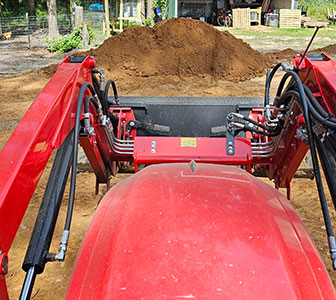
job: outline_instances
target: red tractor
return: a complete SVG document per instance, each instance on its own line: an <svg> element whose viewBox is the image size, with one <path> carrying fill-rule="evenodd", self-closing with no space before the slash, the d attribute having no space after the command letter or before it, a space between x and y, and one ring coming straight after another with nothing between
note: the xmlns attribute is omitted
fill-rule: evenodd
<svg viewBox="0 0 336 300"><path fill-rule="evenodd" d="M20 299L30 299L33 285L37 275L43 272L47 261L64 261L68 243L75 193L78 144L82 146L96 176L97 189L101 183L109 185L110 177L126 166L136 173L109 190L99 205L79 251L65 299L325 299L336 299L334 288L319 254L302 222L290 203L290 182L303 159L310 148L334 269L336 265L336 245L325 197L317 155L320 160L334 204L336 204L336 118L336 63L325 54L312 56L295 56L293 67L280 63L267 75L265 99L251 98L119 97L114 82L110 80L105 83L103 70L96 67L94 58L66 58L30 108L0 154L0 272L0 299L8 299L5 280L8 269L7 254L34 191L53 149L58 149L28 248L23 264L23 270L27 272ZM70 176L70 191L67 216L58 253L50 253L50 245L68 176ZM282 68L285 72L274 100L270 96L270 85L275 72ZM257 172L265 174L275 182L276 190L252 175ZM287 198L277 190L287 188ZM108 97L110 88L114 93L114 97Z"/></svg>

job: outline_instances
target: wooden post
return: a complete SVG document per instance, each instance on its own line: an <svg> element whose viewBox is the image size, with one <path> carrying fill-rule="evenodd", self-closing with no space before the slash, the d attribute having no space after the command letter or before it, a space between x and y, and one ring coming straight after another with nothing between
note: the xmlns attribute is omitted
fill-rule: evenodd
<svg viewBox="0 0 336 300"><path fill-rule="evenodd" d="M145 18L145 0L141 0L141 12L140 10L141 15L140 17L142 24Z"/></svg>
<svg viewBox="0 0 336 300"><path fill-rule="evenodd" d="M143 21L144 17L142 17L142 2L144 5L144 1L140 0L137 0L137 12L136 21L137 25L141 25L142 23L142 19Z"/></svg>
<svg viewBox="0 0 336 300"><path fill-rule="evenodd" d="M76 6L75 9L75 27L77 28L81 26L83 22L84 18L83 7L79 6Z"/></svg>
<svg viewBox="0 0 336 300"><path fill-rule="evenodd" d="M106 30L106 34L109 38L110 34L110 26L109 9L109 0L104 0L105 14L105 18Z"/></svg>
<svg viewBox="0 0 336 300"><path fill-rule="evenodd" d="M152 26L154 24L153 17L154 13L153 6L153 0L147 0L147 19L148 17L151 21Z"/></svg>
<svg viewBox="0 0 336 300"><path fill-rule="evenodd" d="M123 0L120 0L120 32L124 31L123 30Z"/></svg>

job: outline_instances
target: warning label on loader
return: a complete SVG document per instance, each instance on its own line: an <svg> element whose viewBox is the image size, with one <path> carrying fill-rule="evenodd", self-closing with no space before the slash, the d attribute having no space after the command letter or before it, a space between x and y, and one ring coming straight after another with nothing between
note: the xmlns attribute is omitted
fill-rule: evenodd
<svg viewBox="0 0 336 300"><path fill-rule="evenodd" d="M181 147L194 147L198 146L196 144L196 138L189 138L181 137Z"/></svg>

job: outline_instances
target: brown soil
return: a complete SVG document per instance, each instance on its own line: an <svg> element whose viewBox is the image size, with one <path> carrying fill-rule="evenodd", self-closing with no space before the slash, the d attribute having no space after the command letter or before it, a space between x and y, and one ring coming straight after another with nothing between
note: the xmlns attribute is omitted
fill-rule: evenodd
<svg viewBox="0 0 336 300"><path fill-rule="evenodd" d="M204 22L180 18L178 19L169 19L160 23L152 28L148 27L140 27L128 28L122 33L105 41L98 49L84 53L96 57L98 65L105 69L110 77L117 78L125 75L142 77L176 75L182 76L199 75L209 75L219 77L223 77L227 80L237 82L263 75L265 70L271 63L269 57L254 50L246 43L227 32L220 32Z"/></svg>
<svg viewBox="0 0 336 300"><path fill-rule="evenodd" d="M219 33L206 23L181 19L163 22L152 29L145 27L128 29L122 34L108 40L99 48L88 53L97 57L97 65L106 69L108 78L115 79L120 95L159 96L264 96L264 77L256 77L264 74L265 69L279 60L286 60L295 55L295 51L288 49L280 52L263 55L255 51L246 44L227 33ZM37 277L34 290L34 300L62 299L66 289L73 264L82 239L99 201L103 195L104 188L97 197L94 193L95 176L91 173L79 173L77 181L76 202L67 257L64 263L48 263L45 272ZM54 65L37 71L33 71L14 78L0 79L0 94L7 96L0 99L0 151L32 101L46 84L56 69ZM312 236L335 283L336 276L331 270L326 237L314 182L309 179L295 179L293 182L292 201ZM11 299L18 299L24 277L21 266L47 180L51 164L50 162L38 185L9 253L10 270L6 278ZM66 203L63 202L51 249L57 251L64 222ZM282 75L276 75L272 91L273 95ZM121 180L129 175L118 174L113 183ZM236 80L247 80L241 83ZM336 215L332 214L334 220Z"/></svg>
<svg viewBox="0 0 336 300"><path fill-rule="evenodd" d="M334 45L330 45L323 48L318 49L315 51L321 52L325 52L327 54L332 55L336 55L336 44L332 44Z"/></svg>

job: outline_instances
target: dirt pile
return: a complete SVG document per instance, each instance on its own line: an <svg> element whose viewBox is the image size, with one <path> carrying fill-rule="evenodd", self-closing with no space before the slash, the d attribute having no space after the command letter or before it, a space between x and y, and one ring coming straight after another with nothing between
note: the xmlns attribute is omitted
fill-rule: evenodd
<svg viewBox="0 0 336 300"><path fill-rule="evenodd" d="M158 24L152 28L148 27L140 27L128 28L122 33L105 41L99 48L89 51L85 54L96 56L98 66L103 67L112 77L124 75L147 77L165 75L193 75L206 74L231 81L242 81L264 74L267 67L271 64L271 60L268 56L255 51L246 43L227 32L220 32L212 26L200 21L181 18L177 19L169 19Z"/></svg>
<svg viewBox="0 0 336 300"><path fill-rule="evenodd" d="M315 51L322 52L323 52L330 55L336 55L336 44L331 44L333 45L329 45L323 48L320 48Z"/></svg>
<svg viewBox="0 0 336 300"><path fill-rule="evenodd" d="M292 60L295 55L299 52L289 48L287 48L285 49L280 51L267 53L267 55L272 61L277 62L285 60Z"/></svg>

